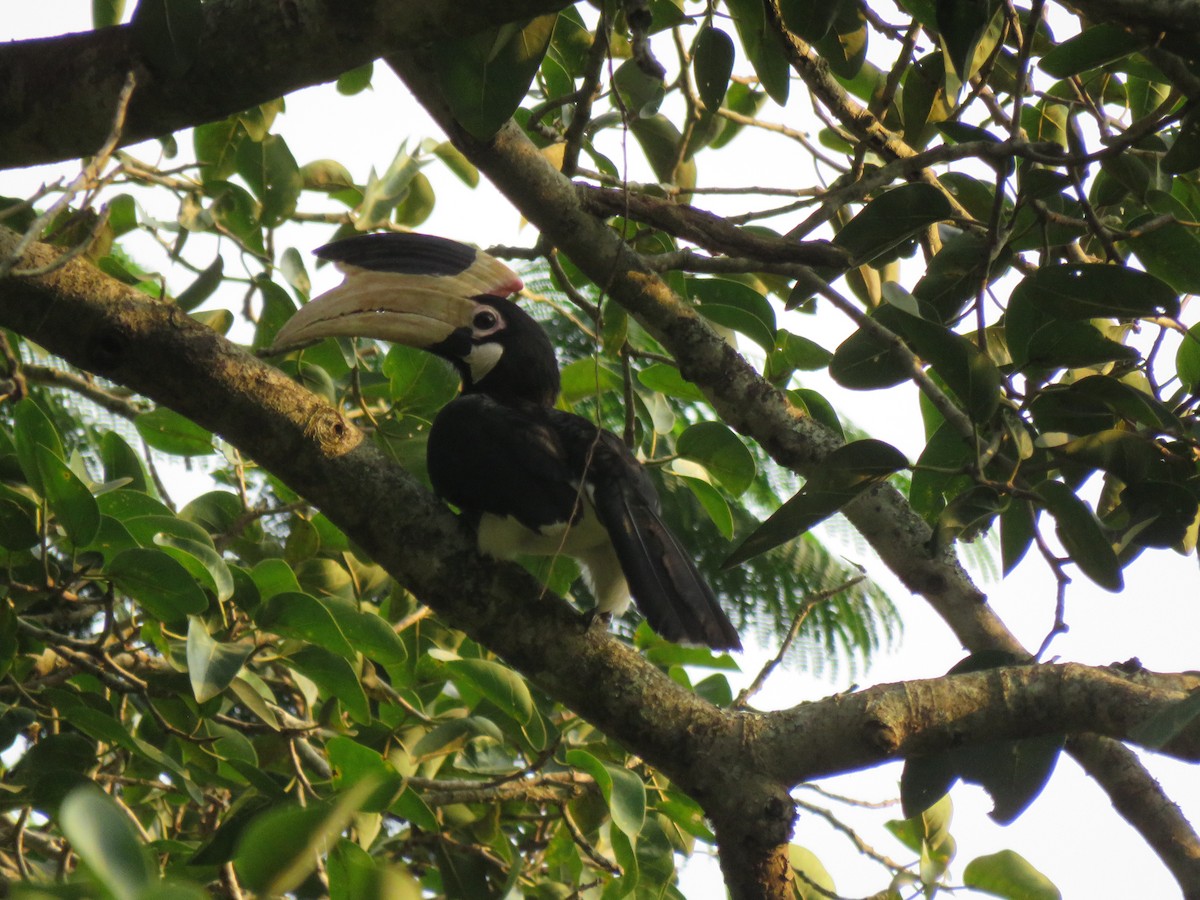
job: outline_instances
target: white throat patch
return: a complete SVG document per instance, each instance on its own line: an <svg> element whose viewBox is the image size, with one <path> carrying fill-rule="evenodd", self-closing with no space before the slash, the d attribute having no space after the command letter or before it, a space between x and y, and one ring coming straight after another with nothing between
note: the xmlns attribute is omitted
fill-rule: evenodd
<svg viewBox="0 0 1200 900"><path fill-rule="evenodd" d="M492 370L499 361L503 353L503 346L498 343L486 343L479 345L473 346L465 359L471 373L472 381L477 384Z"/></svg>

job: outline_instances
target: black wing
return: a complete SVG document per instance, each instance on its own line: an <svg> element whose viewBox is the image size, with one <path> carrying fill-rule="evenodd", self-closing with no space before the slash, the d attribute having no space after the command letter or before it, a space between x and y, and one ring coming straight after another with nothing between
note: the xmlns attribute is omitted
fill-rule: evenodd
<svg viewBox="0 0 1200 900"><path fill-rule="evenodd" d="M637 606L654 630L668 640L706 645L714 649L741 649L739 637L706 581L699 573L690 555L660 517L660 501L648 474L620 439L576 415L555 410L548 411L577 471L585 469L593 505L610 538Z"/></svg>

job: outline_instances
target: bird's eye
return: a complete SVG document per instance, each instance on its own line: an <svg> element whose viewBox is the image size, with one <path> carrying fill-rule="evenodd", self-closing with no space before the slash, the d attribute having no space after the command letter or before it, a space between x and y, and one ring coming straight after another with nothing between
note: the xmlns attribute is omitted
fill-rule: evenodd
<svg viewBox="0 0 1200 900"><path fill-rule="evenodd" d="M479 310L474 314L473 323L473 327L480 331L489 331L495 328L499 322L499 315L493 310L485 308Z"/></svg>

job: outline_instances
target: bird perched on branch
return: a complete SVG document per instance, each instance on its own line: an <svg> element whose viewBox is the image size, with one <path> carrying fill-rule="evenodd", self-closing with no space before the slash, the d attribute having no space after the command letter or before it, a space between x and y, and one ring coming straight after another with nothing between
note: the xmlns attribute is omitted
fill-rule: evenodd
<svg viewBox="0 0 1200 900"><path fill-rule="evenodd" d="M497 259L458 242L428 235L388 233L353 236L317 249L316 256L334 262L346 279L337 287L308 303L280 329L272 351L281 352L334 336L371 337L422 349L450 361L462 376L462 393L436 414L427 444L428 471L436 493L460 509L477 530L480 550L497 558L566 553L581 560L598 604L592 614L620 615L632 598L652 628L666 639L725 649L741 649L738 635L687 552L661 519L658 497L648 474L621 440L584 418L554 408L561 380L552 344L538 323L508 298L523 287L517 275Z"/></svg>

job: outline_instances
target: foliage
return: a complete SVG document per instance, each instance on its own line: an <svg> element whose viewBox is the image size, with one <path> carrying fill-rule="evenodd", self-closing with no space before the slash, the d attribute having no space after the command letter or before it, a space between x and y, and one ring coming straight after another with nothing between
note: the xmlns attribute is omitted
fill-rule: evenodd
<svg viewBox="0 0 1200 900"><path fill-rule="evenodd" d="M1125 566L1145 552L1195 553L1200 514L1196 394L1200 393L1200 326L1180 323L1181 296L1200 290L1194 260L1200 247L1200 120L1162 46L1113 23L1058 40L1062 9L900 0L889 25L868 2L656 1L574 7L433 47L430 74L470 136L486 138L514 117L548 157L583 184L578 196L811 420L848 442L804 468L803 485L728 424L663 345L565 256L537 251L526 277L562 358L565 405L625 435L653 469L670 517L746 630L777 641L804 615L800 659L859 667L899 629L893 605L809 531L880 482L898 485L930 529L930 555L996 532L1005 574L1039 555L1065 588L1076 571L1108 591L1121 591ZM0 860L17 896L200 897L200 887L302 896L674 896L677 858L715 840L702 807L654 768L544 693L485 647L445 626L307 501L187 418L68 371L18 335L5 332L7 402L0 411L0 676L0 734L6 814L0 828L19 848ZM161 167L118 150L112 169L80 196L6 203L4 223L81 252L103 272L261 351L312 289L292 232L305 247L360 231L420 227L447 172L474 187L480 174L453 143L415 138L364 180L335 160L298 161L277 124L282 98L163 139ZM422 473L427 424L456 389L455 376L432 357L399 347L331 340L276 362L287 374L342 408L407 470ZM949 787L959 776L988 785L1012 819L1037 795L1062 744L1054 734L1039 743L998 742L909 761L905 821L892 829L919 861L887 873L894 893L914 882L929 894L950 882ZM916 383L926 444L916 460L853 427L804 378L819 369L852 391ZM702 214L706 162L736 153L752 128L783 135L813 163L783 185L740 185L737 213ZM188 70L203 4L141 0L132 26L146 59L164 73ZM622 634L664 673L720 707L733 705L730 658L664 643L632 621ZM1008 850L967 864L965 885L999 897L1052 897L1058 893L1029 862ZM160 479L165 457L204 461L210 488L177 509ZM818 858L792 846L797 896L823 896L835 886ZM799 130L795 73L828 114L815 144ZM855 330L836 346L821 346L800 323L840 313ZM556 593L572 591L578 571L565 561L531 566ZM618 155L627 134L654 181L633 186ZM134 422L139 441L71 398L79 394ZM360 65L338 81L345 94L364 90L380 72ZM58 884L64 838L80 861L68 885ZM121 4L96 3L96 26L118 22ZM1195 718L1195 704L1159 734L1163 743Z"/></svg>

